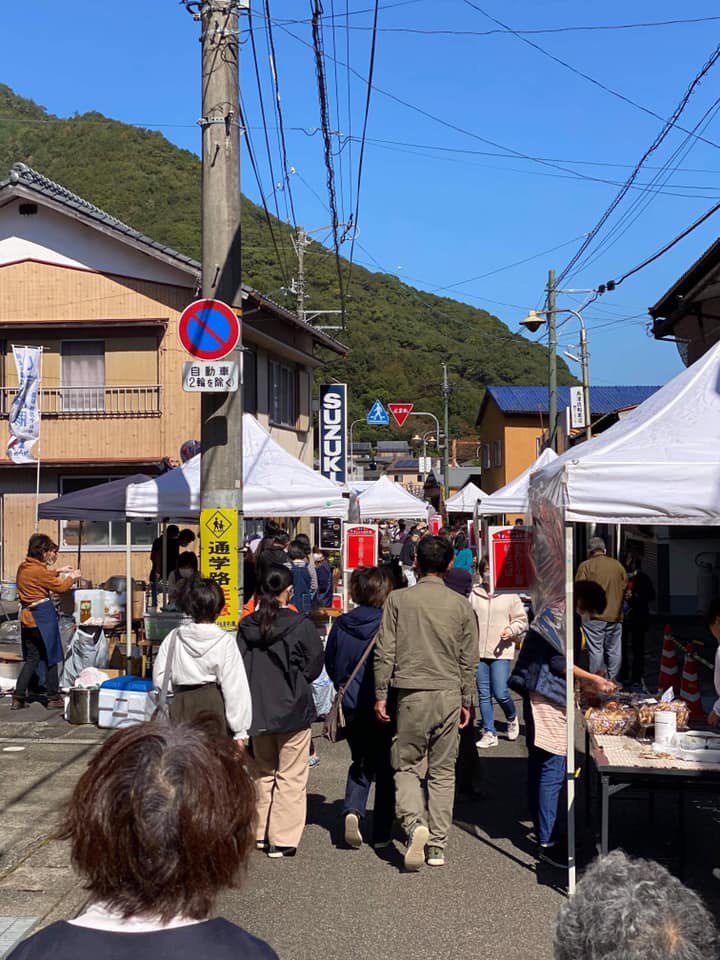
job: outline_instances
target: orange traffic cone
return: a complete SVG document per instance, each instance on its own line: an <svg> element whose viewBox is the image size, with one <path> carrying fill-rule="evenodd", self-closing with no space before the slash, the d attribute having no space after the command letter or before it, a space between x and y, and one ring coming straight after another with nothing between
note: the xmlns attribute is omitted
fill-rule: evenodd
<svg viewBox="0 0 720 960"><path fill-rule="evenodd" d="M680 697L686 702L690 712L688 719L705 721L705 714L702 707L699 685L697 664L694 655L694 645L690 641L687 645L680 691Z"/></svg>
<svg viewBox="0 0 720 960"><path fill-rule="evenodd" d="M658 681L658 690L662 692L671 686L676 694L679 692L679 674L676 651L672 636L670 625L666 624L664 634L659 678Z"/></svg>

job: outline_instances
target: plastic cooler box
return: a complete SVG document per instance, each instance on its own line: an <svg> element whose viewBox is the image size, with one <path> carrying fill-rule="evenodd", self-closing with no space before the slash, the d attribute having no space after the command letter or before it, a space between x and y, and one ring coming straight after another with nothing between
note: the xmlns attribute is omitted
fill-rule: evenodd
<svg viewBox="0 0 720 960"><path fill-rule="evenodd" d="M152 680L128 676L121 676L107 681L101 685L99 693L98 718L98 726L102 728L120 728L130 726L151 719L156 707L156 699L153 693Z"/></svg>

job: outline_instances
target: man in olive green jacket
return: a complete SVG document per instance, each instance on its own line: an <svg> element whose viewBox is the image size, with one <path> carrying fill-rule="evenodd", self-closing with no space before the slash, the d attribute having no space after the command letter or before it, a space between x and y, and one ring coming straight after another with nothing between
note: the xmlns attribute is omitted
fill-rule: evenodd
<svg viewBox="0 0 720 960"><path fill-rule="evenodd" d="M432 866L444 864L444 850L452 819L459 731L469 723L475 694L475 677L479 656L477 620L467 600L447 588L442 579L453 558L453 548L444 538L428 536L418 543L416 562L421 577L415 587L392 592L386 602L375 650L376 715L381 722L389 722L388 691L391 686L397 693L397 733L393 742L392 753L396 790L396 811L408 839L405 855L405 869L418 870L425 860ZM427 761L427 816L422 786Z"/></svg>

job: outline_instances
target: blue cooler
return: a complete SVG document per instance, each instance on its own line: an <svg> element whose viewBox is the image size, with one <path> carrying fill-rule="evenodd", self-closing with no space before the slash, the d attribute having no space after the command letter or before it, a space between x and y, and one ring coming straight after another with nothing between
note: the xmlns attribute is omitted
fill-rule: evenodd
<svg viewBox="0 0 720 960"><path fill-rule="evenodd" d="M101 685L99 693L98 726L102 728L120 728L130 726L151 719L156 707L156 698L153 692L152 680L127 675L111 679Z"/></svg>

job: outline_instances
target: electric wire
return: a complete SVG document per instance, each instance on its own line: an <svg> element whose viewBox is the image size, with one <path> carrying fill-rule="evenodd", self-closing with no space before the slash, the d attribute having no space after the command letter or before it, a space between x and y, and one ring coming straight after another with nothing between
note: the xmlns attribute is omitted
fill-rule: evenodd
<svg viewBox="0 0 720 960"><path fill-rule="evenodd" d="M546 50L538 44L519 33L511 27L488 13L473 0L464 0L465 4L480 13L492 22L498 24L502 29L536 50L543 55L616 98L667 124L669 122L666 118L600 81ZM699 138L703 142L720 150L720 144L704 138ZM686 133L690 132L673 121L672 125Z"/></svg>
<svg viewBox="0 0 720 960"><path fill-rule="evenodd" d="M331 217L336 270L338 281L341 316L341 324L344 328L346 312L346 301L340 253L339 223L335 185L335 178L329 120L329 111L324 64L325 57L320 18L323 12L322 0L311 0L313 16L312 21L312 47L314 55L318 94L328 194Z"/></svg>
<svg viewBox="0 0 720 960"><path fill-rule="evenodd" d="M334 83L335 121L337 130L341 131L340 112L339 75L337 56L337 34L335 18L335 5L334 0L330 0L331 6L330 22L331 26L333 71ZM344 220L346 219L345 190L343 163L343 143L339 142L336 153L338 160L338 176L340 195L340 207Z"/></svg>
<svg viewBox="0 0 720 960"><path fill-rule="evenodd" d="M720 56L720 46L718 46L695 76L681 98L671 116L649 146L645 151L625 182L595 225L588 234L578 250L558 275L556 283L561 284L578 262L629 190L648 157L657 150L673 128L676 120L682 113L698 85Z"/></svg>
<svg viewBox="0 0 720 960"><path fill-rule="evenodd" d="M275 211L277 219L281 220L277 195L275 188L276 180L273 164L266 113L259 66L251 11L248 7L248 28L258 94L258 101L262 124L262 128L266 150L269 171L273 188L273 195L275 202ZM248 136L248 130L245 135Z"/></svg>
<svg viewBox="0 0 720 960"><path fill-rule="evenodd" d="M350 247L348 281L348 288L350 287L352 276L353 259L359 224L359 210L365 147L371 100L375 63L379 2L375 0L368 70L367 86L361 137L358 158L354 214L352 236Z"/></svg>
<svg viewBox="0 0 720 960"><path fill-rule="evenodd" d="M597 25L570 25L559 27L537 28L528 29L516 28L513 32L523 36L577 32L616 31L714 22L720 20L720 16L709 16L696 18L682 18L678 19L619 24ZM440 28L428 29L409 27L383 27L379 28L381 32L437 36L467 36L472 37L497 35L505 32L504 28L491 29L482 31L476 30L453 30ZM369 29L368 27L348 24L347 29L359 31Z"/></svg>
<svg viewBox="0 0 720 960"><path fill-rule="evenodd" d="M277 69L277 61L270 13L269 0L265 0L265 23L275 97L275 109L278 123L283 172L283 181L287 190L288 199L293 226L297 231L297 224L290 180L284 125Z"/></svg>
<svg viewBox="0 0 720 960"><path fill-rule="evenodd" d="M265 193L251 140L246 127L245 145L261 199L262 206L269 231L270 236L284 280L289 287L290 276L285 259L281 251L275 232ZM245 112L241 96L239 104L240 121L243 125Z"/></svg>

